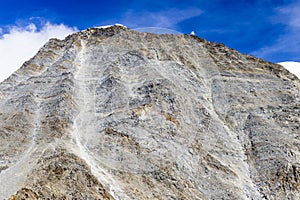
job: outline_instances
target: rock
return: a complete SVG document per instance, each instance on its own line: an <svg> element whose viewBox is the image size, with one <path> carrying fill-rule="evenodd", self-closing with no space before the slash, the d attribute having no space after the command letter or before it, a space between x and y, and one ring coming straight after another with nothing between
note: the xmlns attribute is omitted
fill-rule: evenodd
<svg viewBox="0 0 300 200"><path fill-rule="evenodd" d="M136 32L119 25L105 28L92 28L69 36L64 40L52 39L30 60L0 85L0 199L13 199L300 199L300 154L299 150L300 92L300 80L281 66L247 55L242 54L221 44L212 43L192 35L160 35Z"/></svg>

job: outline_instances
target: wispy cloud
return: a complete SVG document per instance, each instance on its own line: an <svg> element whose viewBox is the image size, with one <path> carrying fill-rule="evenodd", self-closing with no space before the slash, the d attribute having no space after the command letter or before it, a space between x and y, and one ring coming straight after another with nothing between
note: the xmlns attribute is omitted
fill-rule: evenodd
<svg viewBox="0 0 300 200"><path fill-rule="evenodd" d="M290 28L297 29L299 29L300 27L300 3L299 1L297 2L284 7L281 7L277 9L278 11L279 17L277 18L278 22L285 23L287 23L288 24Z"/></svg>
<svg viewBox="0 0 300 200"><path fill-rule="evenodd" d="M127 11L123 17L124 18L120 21L124 24L131 28L150 27L160 27L165 28L176 29L176 27L179 23L183 21L200 15L203 13L201 9L195 8L189 8L183 9L171 8L171 9L155 12L143 11L145 12L135 12L131 10Z"/></svg>
<svg viewBox="0 0 300 200"><path fill-rule="evenodd" d="M24 26L11 26L6 34L2 35L1 32L2 32L0 27L0 81L1 81L8 77L11 73L19 68L25 61L30 59L50 38L57 38L62 39L71 33L77 31L77 28L69 27L63 24L53 24L46 22L39 28L37 28L37 25L33 23L29 23L28 25Z"/></svg>
<svg viewBox="0 0 300 200"><path fill-rule="evenodd" d="M276 8L277 15L271 19L273 23L275 23L284 25L284 29L283 32L272 45L264 47L252 53L253 54L259 57L262 57L271 60L276 60L276 56L281 55L281 57L286 56L286 59L297 61L300 61L300 1L283 7ZM283 61L282 59L277 61Z"/></svg>

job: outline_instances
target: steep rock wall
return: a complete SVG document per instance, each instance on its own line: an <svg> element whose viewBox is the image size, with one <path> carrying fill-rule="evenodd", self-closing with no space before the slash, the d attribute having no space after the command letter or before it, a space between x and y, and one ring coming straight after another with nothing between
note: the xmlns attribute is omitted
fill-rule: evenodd
<svg viewBox="0 0 300 200"><path fill-rule="evenodd" d="M300 184L299 179L299 156L300 83L298 79L280 66L246 55L241 54L220 44L211 43L197 37L188 35L159 35L135 32L120 26L116 26L104 29L91 29L71 35L64 40L50 40L33 59L27 62L15 73L0 85L0 168L0 197L15 199L26 198L37 199L42 198L119 199L299 199Z"/></svg>

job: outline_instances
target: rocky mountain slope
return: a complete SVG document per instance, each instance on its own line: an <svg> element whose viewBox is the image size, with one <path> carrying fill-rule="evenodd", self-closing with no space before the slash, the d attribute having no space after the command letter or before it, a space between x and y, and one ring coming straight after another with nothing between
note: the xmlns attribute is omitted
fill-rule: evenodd
<svg viewBox="0 0 300 200"><path fill-rule="evenodd" d="M0 85L0 199L217 199L300 199L300 81L281 66L267 62L248 55L241 54L220 44L212 43L191 35L158 35L133 31L121 26L114 26L107 28L92 28L69 36L64 40L52 39L29 61Z"/></svg>

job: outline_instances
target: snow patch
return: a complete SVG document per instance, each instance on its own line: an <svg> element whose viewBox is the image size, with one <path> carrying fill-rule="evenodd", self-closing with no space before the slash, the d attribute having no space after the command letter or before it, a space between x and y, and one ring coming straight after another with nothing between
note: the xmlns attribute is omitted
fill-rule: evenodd
<svg viewBox="0 0 300 200"><path fill-rule="evenodd" d="M127 28L127 27L121 24L116 23L115 26L120 26L126 28Z"/></svg>
<svg viewBox="0 0 300 200"><path fill-rule="evenodd" d="M112 27L114 25L105 25L103 26L99 26L95 28L100 28L104 29Z"/></svg>
<svg viewBox="0 0 300 200"><path fill-rule="evenodd" d="M115 25L107 25L95 27L98 28L104 29L109 28L115 26L119 26L124 28L128 28L127 27L121 24L116 23Z"/></svg>
<svg viewBox="0 0 300 200"><path fill-rule="evenodd" d="M284 62L276 63L281 65L282 65L282 66L295 75L300 79L300 62L288 61Z"/></svg>

